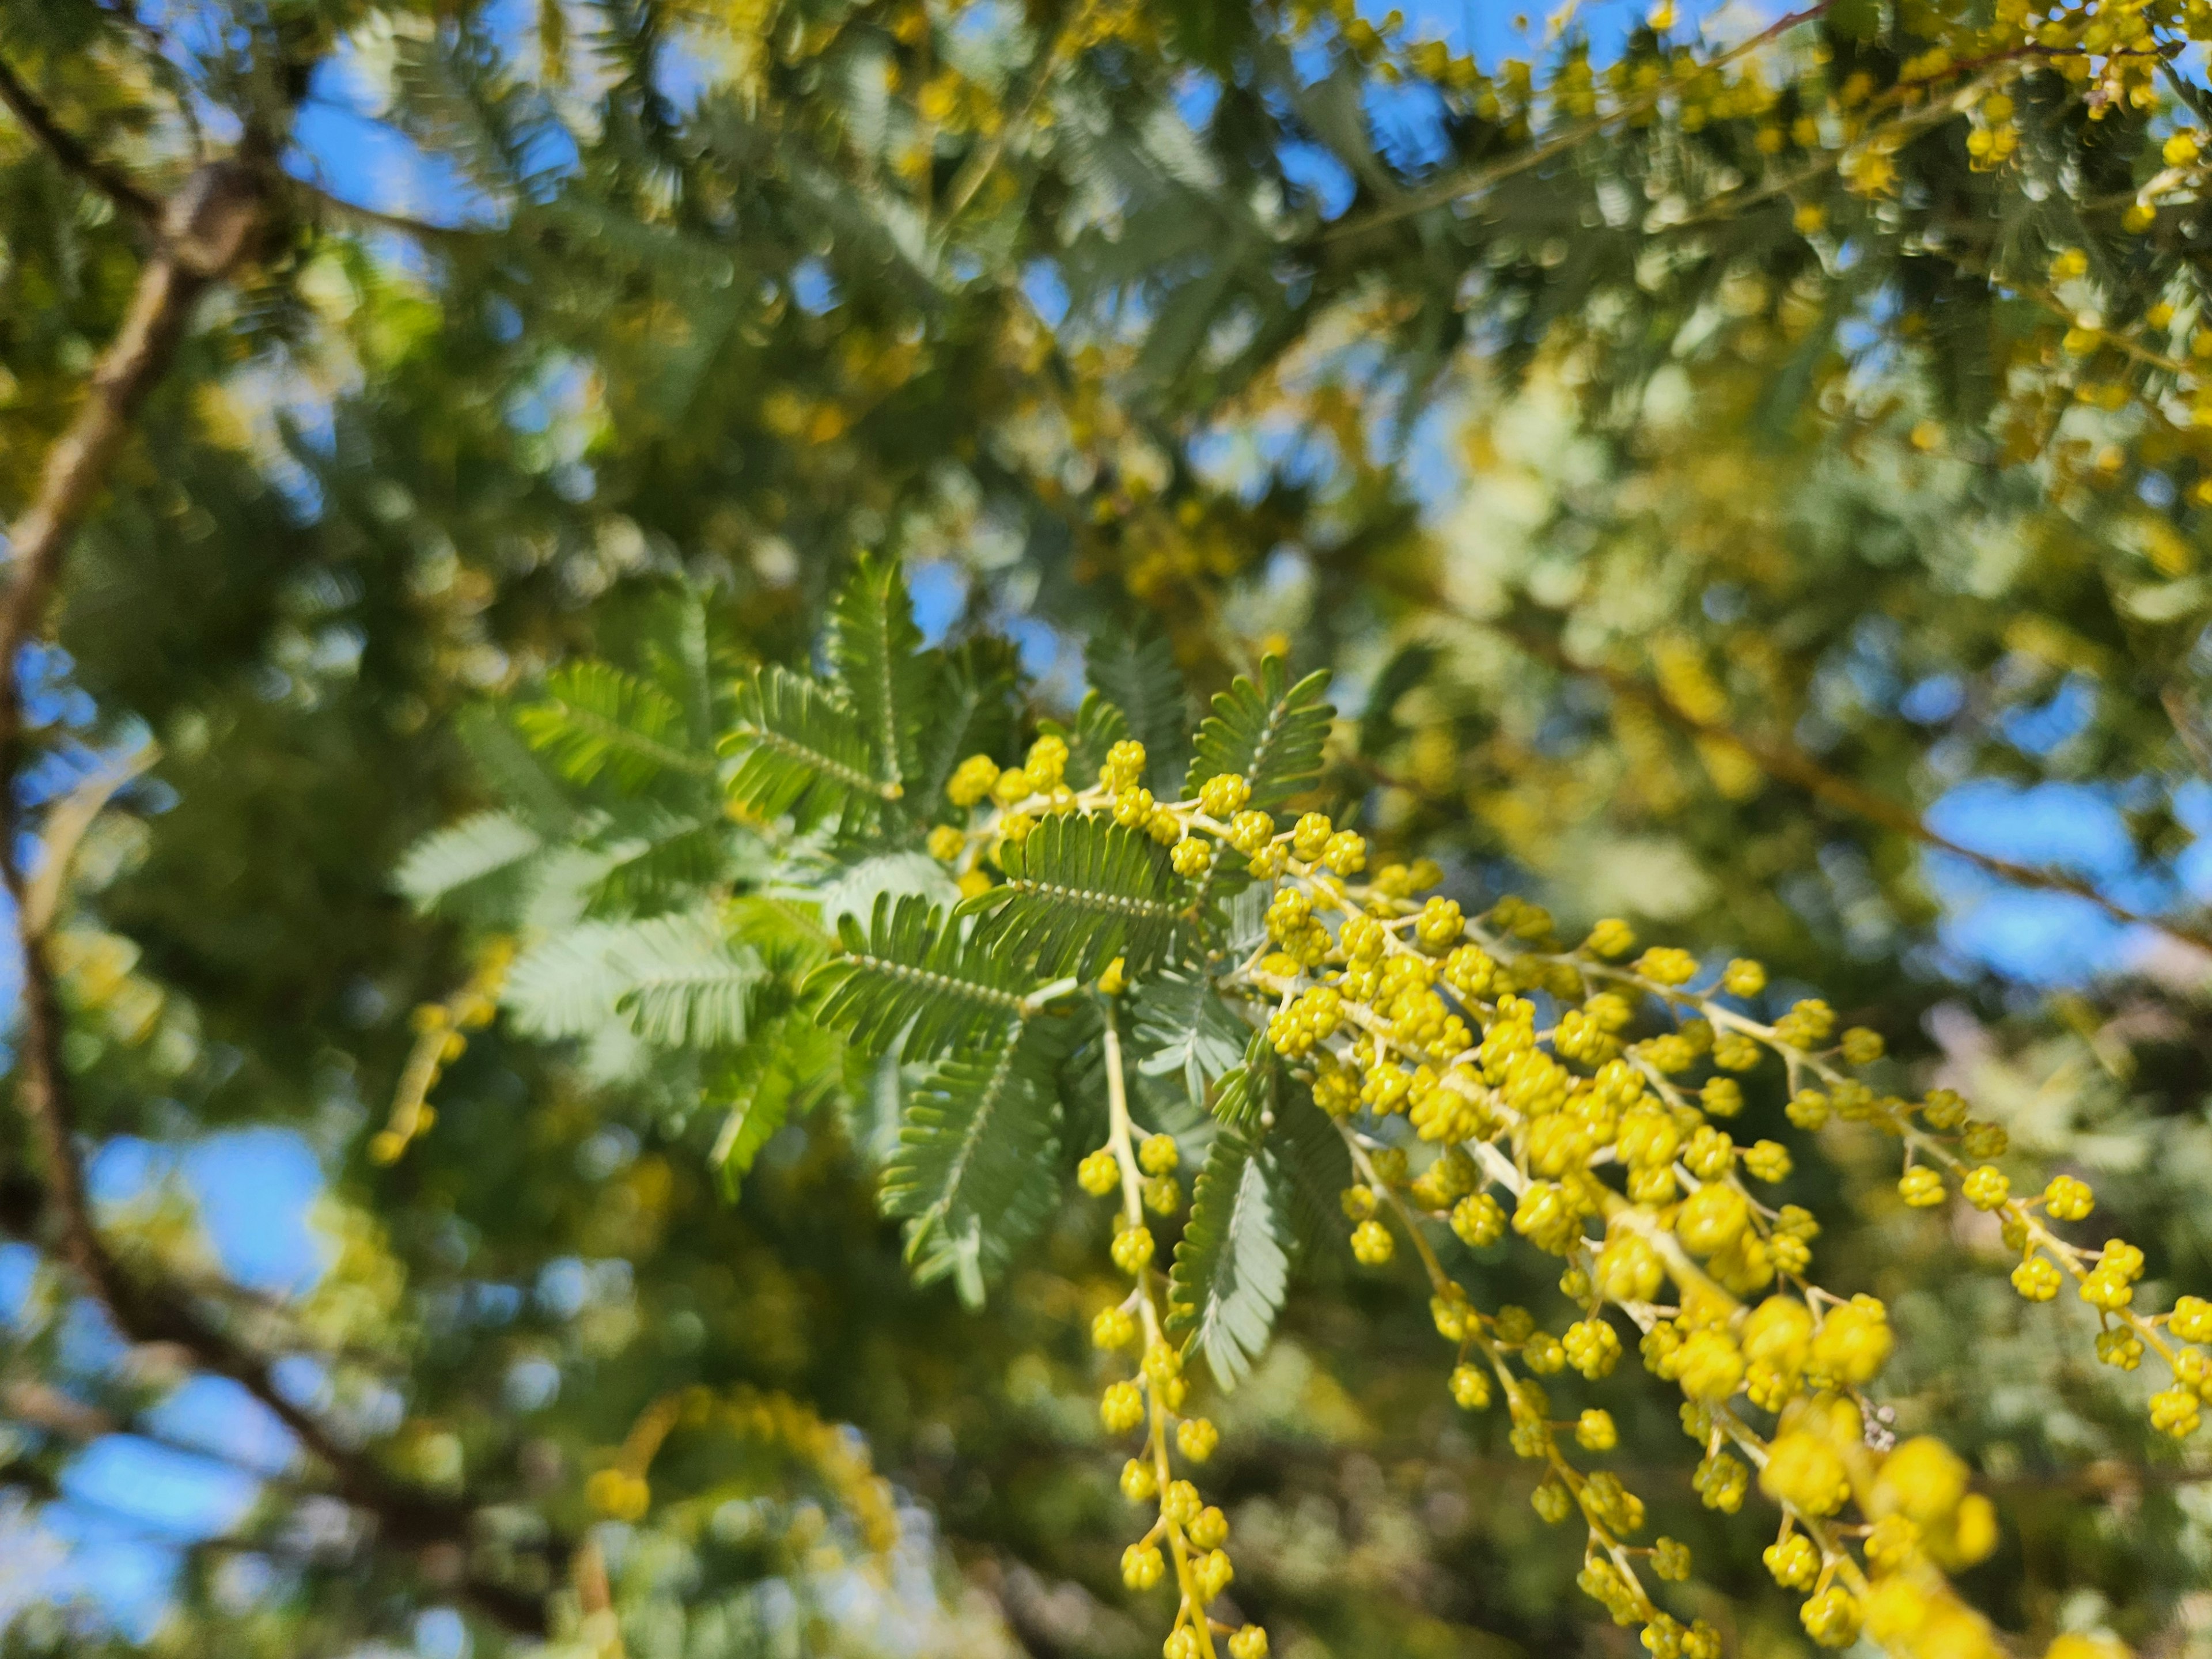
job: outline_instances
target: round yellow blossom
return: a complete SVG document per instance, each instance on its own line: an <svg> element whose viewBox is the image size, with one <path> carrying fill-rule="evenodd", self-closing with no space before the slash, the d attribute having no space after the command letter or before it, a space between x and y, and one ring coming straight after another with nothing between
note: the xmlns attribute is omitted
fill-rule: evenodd
<svg viewBox="0 0 2212 1659"><path fill-rule="evenodd" d="M1098 781L1109 792L1118 794L1132 788L1143 775L1147 757L1144 745L1133 740L1123 739L1113 744L1099 773Z"/></svg>
<svg viewBox="0 0 2212 1659"><path fill-rule="evenodd" d="M1759 996L1765 988L1767 981L1766 970L1761 963L1753 959L1736 958L1729 963L1723 975L1722 984L1724 990L1731 995L1747 999Z"/></svg>
<svg viewBox="0 0 2212 1659"><path fill-rule="evenodd" d="M1585 1449L1595 1452L1609 1451L1618 1444L1618 1430L1611 1415L1603 1409L1585 1408L1577 1418L1575 1434L1577 1443Z"/></svg>
<svg viewBox="0 0 2212 1659"><path fill-rule="evenodd" d="M1792 1170L1792 1159L1787 1147L1781 1143L1769 1139L1761 1139L1743 1152L1742 1159L1746 1170L1762 1182L1777 1183L1786 1178Z"/></svg>
<svg viewBox="0 0 2212 1659"><path fill-rule="evenodd" d="M1234 1570L1231 1559L1224 1551L1215 1548L1193 1565L1192 1572L1201 1601L1210 1601L1222 1594L1234 1579Z"/></svg>
<svg viewBox="0 0 2212 1659"><path fill-rule="evenodd" d="M1237 852L1249 857L1258 854L1269 844L1275 832L1273 819L1264 811L1254 810L1237 812L1227 823L1226 839Z"/></svg>
<svg viewBox="0 0 2212 1659"><path fill-rule="evenodd" d="M1595 922L1585 941L1583 948L1597 957L1609 959L1622 957L1635 947L1636 935L1627 922L1618 918L1606 918Z"/></svg>
<svg viewBox="0 0 2212 1659"><path fill-rule="evenodd" d="M1348 877L1364 870L1368 849L1364 838L1355 832L1340 831L1329 836L1321 853L1321 862L1330 871L1340 877Z"/></svg>
<svg viewBox="0 0 2212 1659"><path fill-rule="evenodd" d="M1135 1383L1125 1380L1110 1384L1102 1396L1100 1412L1102 1424L1109 1433L1121 1434L1132 1431L1144 1419L1145 1401Z"/></svg>
<svg viewBox="0 0 2212 1659"><path fill-rule="evenodd" d="M1609 1240L1597 1255L1595 1265L1596 1289L1608 1300L1619 1303L1650 1302L1656 1296L1664 1280L1664 1266L1656 1251L1642 1236L1625 1231Z"/></svg>
<svg viewBox="0 0 2212 1659"><path fill-rule="evenodd" d="M1593 1317L1571 1323L1562 1338L1562 1349L1567 1362L1587 1378L1595 1382L1612 1373L1622 1354L1622 1345L1611 1323L1601 1317Z"/></svg>
<svg viewBox="0 0 2212 1659"><path fill-rule="evenodd" d="M1984 1164L1971 1171L1962 1181L1961 1190L1967 1201L1978 1210L1987 1212L1997 1209L2008 1200L2009 1194L2009 1180L1992 1166Z"/></svg>
<svg viewBox="0 0 2212 1659"><path fill-rule="evenodd" d="M1911 1207L1932 1207L1944 1203L1946 1193L1940 1174L1935 1170L1924 1165L1918 1165L1906 1170L1898 1183L1898 1191L1904 1202Z"/></svg>
<svg viewBox="0 0 2212 1659"><path fill-rule="evenodd" d="M1888 1455L1876 1474L1869 1506L1876 1515L1901 1514L1924 1529L1932 1529L1948 1521L1966 1494L1969 1471L1966 1464L1949 1447L1933 1437L1922 1436L1905 1441Z"/></svg>
<svg viewBox="0 0 2212 1659"><path fill-rule="evenodd" d="M1094 1316L1091 1327L1091 1339L1095 1346L1103 1350L1111 1351L1127 1346L1135 1340L1139 1326L1134 1316L1127 1308L1116 1306L1103 1310Z"/></svg>
<svg viewBox="0 0 2212 1659"><path fill-rule="evenodd" d="M1217 822L1226 823L1243 809L1250 798L1250 786L1243 776L1233 774L1218 774L1206 781L1200 789L1198 799L1200 811Z"/></svg>
<svg viewBox="0 0 2212 1659"><path fill-rule="evenodd" d="M1360 1223L1351 1234L1351 1247L1355 1258L1363 1265L1373 1267L1385 1264L1391 1260L1395 1251L1393 1236L1379 1220L1369 1219Z"/></svg>
<svg viewBox="0 0 2212 1659"><path fill-rule="evenodd" d="M1442 950L1455 944L1460 938L1463 927L1463 918L1458 903L1448 898L1435 896L1429 899L1416 919L1414 931L1420 942L1433 950Z"/></svg>
<svg viewBox="0 0 2212 1659"><path fill-rule="evenodd" d="M1216 1425L1207 1418L1190 1418L1177 1425L1176 1437L1178 1450L1188 1462L1202 1464L1209 1459L1218 1444L1219 1432Z"/></svg>
<svg viewBox="0 0 2212 1659"><path fill-rule="evenodd" d="M1134 1275L1152 1261L1155 1249L1154 1240L1147 1229L1140 1224L1126 1228L1116 1235L1110 1248L1110 1254L1116 1266L1127 1273Z"/></svg>
<svg viewBox="0 0 2212 1659"><path fill-rule="evenodd" d="M991 785L990 797L1003 805L1011 806L1024 799L1033 793L1032 781L1024 769L1012 768L1001 772Z"/></svg>
<svg viewBox="0 0 2212 1659"><path fill-rule="evenodd" d="M1269 1647L1267 1632L1261 1626L1248 1624L1240 1628L1229 1638L1227 1644L1231 1659L1267 1659Z"/></svg>
<svg viewBox="0 0 2212 1659"><path fill-rule="evenodd" d="M1814 1339L1810 1359L1814 1369L1846 1384L1862 1384L1872 1381L1885 1365L1894 1344L1885 1307L1876 1299L1862 1295L1827 1313Z"/></svg>
<svg viewBox="0 0 2212 1659"><path fill-rule="evenodd" d="M1121 1559L1121 1575L1126 1586L1135 1590L1148 1589L1158 1584L1164 1573L1164 1562L1161 1552L1153 1546L1133 1543L1126 1549Z"/></svg>
<svg viewBox="0 0 2212 1659"><path fill-rule="evenodd" d="M1023 768L1037 790L1048 791L1061 784L1069 757L1069 750L1064 738L1048 732L1036 739L1025 757Z"/></svg>
<svg viewBox="0 0 2212 1659"><path fill-rule="evenodd" d="M1708 1328L1691 1334L1678 1352L1676 1378L1685 1395L1692 1400L1717 1403L1732 1395L1743 1379L1745 1366L1743 1353L1726 1331Z"/></svg>
<svg viewBox="0 0 2212 1659"><path fill-rule="evenodd" d="M1156 1496L1158 1490L1158 1477L1155 1465L1148 1461L1133 1457L1126 1461L1120 1479L1120 1488L1126 1498L1133 1503L1148 1501Z"/></svg>
<svg viewBox="0 0 2212 1659"><path fill-rule="evenodd" d="M1887 1049L1884 1039L1878 1032L1865 1027L1852 1027L1842 1034L1839 1044L1843 1058L1849 1064L1855 1066L1868 1065L1882 1057Z"/></svg>
<svg viewBox="0 0 2212 1659"><path fill-rule="evenodd" d="M971 807L984 799L998 779L1000 768L987 756L978 754L963 760L955 769L946 786L946 796L957 807Z"/></svg>
<svg viewBox="0 0 2212 1659"><path fill-rule="evenodd" d="M2034 1302L2048 1302L2055 1297L2063 1282L2062 1271L2047 1258L2039 1255L2025 1261L2013 1271L2010 1279L2014 1288L2023 1297Z"/></svg>
<svg viewBox="0 0 2212 1659"><path fill-rule="evenodd" d="M1462 1409L1474 1410L1488 1407L1492 1398L1491 1379L1486 1372L1473 1364L1463 1363L1455 1367L1449 1376L1449 1389L1455 1402Z"/></svg>
<svg viewBox="0 0 2212 1659"><path fill-rule="evenodd" d="M1761 1559L1778 1584L1787 1589L1807 1589L1814 1583L1821 1563L1819 1552L1806 1535L1795 1532L1764 1550Z"/></svg>
<svg viewBox="0 0 2212 1659"><path fill-rule="evenodd" d="M1632 965L1635 971L1644 977L1670 988L1686 984L1698 972L1698 960L1687 951L1670 947L1654 947L1644 951Z"/></svg>
<svg viewBox="0 0 2212 1659"><path fill-rule="evenodd" d="M2212 1342L2212 1302L2193 1296L2184 1296L2178 1299L2169 1318L2170 1329L2176 1337L2188 1342Z"/></svg>
<svg viewBox="0 0 2212 1659"><path fill-rule="evenodd" d="M1768 1462L1759 1475L1759 1488L1766 1496L1808 1515L1823 1516L1835 1513L1850 1497L1850 1485L1842 1461L1826 1440L1812 1433L1796 1431L1778 1435L1770 1445Z"/></svg>
<svg viewBox="0 0 2212 1659"><path fill-rule="evenodd" d="M1176 842L1170 850L1170 863L1176 874L1187 878L1195 878L1204 873L1211 863L1212 851L1208 842L1195 837L1188 837Z"/></svg>
<svg viewBox="0 0 2212 1659"><path fill-rule="evenodd" d="M1156 1176L1169 1174L1178 1168L1181 1159L1179 1145L1172 1135L1156 1133L1146 1138L1139 1145L1137 1156L1139 1167L1147 1174Z"/></svg>
<svg viewBox="0 0 2212 1659"><path fill-rule="evenodd" d="M1191 1520L1187 1528L1191 1541L1200 1549L1212 1550L1225 1542L1230 1528L1225 1515L1218 1507L1207 1506Z"/></svg>
<svg viewBox="0 0 2212 1659"><path fill-rule="evenodd" d="M1692 1556L1688 1546L1669 1537L1661 1536L1653 1541L1652 1570L1659 1578L1672 1582L1683 1582L1690 1577L1692 1571Z"/></svg>
<svg viewBox="0 0 2212 1659"><path fill-rule="evenodd" d="M966 836L960 830L952 826L941 824L931 829L926 840L926 848L931 856L941 862L951 863L959 857L966 844Z"/></svg>
<svg viewBox="0 0 2212 1659"><path fill-rule="evenodd" d="M1078 1165L1078 1181L1084 1191L1094 1196L1104 1196L1115 1191L1120 1182L1119 1166L1113 1152L1102 1148L1087 1154Z"/></svg>
<svg viewBox="0 0 2212 1659"><path fill-rule="evenodd" d="M2047 1212L2056 1221L2072 1222L2086 1218L2094 1207L2094 1194L2087 1184L2075 1177L2062 1175L2052 1179L2045 1188L2044 1198Z"/></svg>
<svg viewBox="0 0 2212 1659"><path fill-rule="evenodd" d="M1766 1298L1753 1310L1742 1328L1741 1344L1745 1353L1751 1360L1765 1362L1784 1371L1796 1371L1802 1367L1810 1353L1814 1323L1810 1309L1802 1302L1790 1297L1776 1296Z"/></svg>
<svg viewBox="0 0 2212 1659"><path fill-rule="evenodd" d="M1740 1190L1726 1182L1714 1182L1703 1186L1686 1200L1675 1217L1674 1230L1684 1246L1700 1255L1710 1255L1734 1243L1749 1224L1748 1201Z"/></svg>
<svg viewBox="0 0 2212 1659"><path fill-rule="evenodd" d="M1828 1121L1832 1108L1831 1097L1820 1090L1804 1089L1796 1092L1785 1107L1785 1115L1793 1126L1808 1132L1818 1130Z"/></svg>

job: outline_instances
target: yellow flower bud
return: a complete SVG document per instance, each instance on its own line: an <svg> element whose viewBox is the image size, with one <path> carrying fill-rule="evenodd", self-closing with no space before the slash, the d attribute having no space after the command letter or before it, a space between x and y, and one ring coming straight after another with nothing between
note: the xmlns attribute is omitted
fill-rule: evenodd
<svg viewBox="0 0 2212 1659"><path fill-rule="evenodd" d="M1716 1182L1702 1187L1684 1203L1675 1217L1674 1231L1685 1247L1701 1255L1710 1255L1734 1243L1748 1225L1748 1202L1741 1192L1729 1183Z"/></svg>
<svg viewBox="0 0 2212 1659"><path fill-rule="evenodd" d="M1790 1504L1804 1514L1819 1516L1834 1514L1850 1496L1847 1476L1840 1457L1824 1439L1807 1432L1795 1431L1779 1435L1770 1444L1768 1462L1759 1475L1759 1490L1776 1501Z"/></svg>

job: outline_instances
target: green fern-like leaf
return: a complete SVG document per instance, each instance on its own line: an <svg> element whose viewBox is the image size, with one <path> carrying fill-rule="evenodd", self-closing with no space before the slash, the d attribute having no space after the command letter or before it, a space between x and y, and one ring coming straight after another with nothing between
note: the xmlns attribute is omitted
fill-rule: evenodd
<svg viewBox="0 0 2212 1659"><path fill-rule="evenodd" d="M903 788L873 776L868 741L854 714L812 681L770 665L739 689L735 726L722 744L740 759L727 787L732 798L758 817L772 819L790 812L802 826L848 809L855 803L875 804L898 799Z"/></svg>
<svg viewBox="0 0 2212 1659"><path fill-rule="evenodd" d="M516 724L533 746L546 753L570 782L587 786L604 775L617 791L634 794L668 773L700 779L713 775L711 760L687 748L684 714L678 703L662 690L605 662L592 660L568 665L548 676L544 696L517 711Z"/></svg>
<svg viewBox="0 0 2212 1659"><path fill-rule="evenodd" d="M762 1024L750 1042L719 1057L707 1073L702 1103L722 1109L727 1115L708 1159L726 1198L734 1202L738 1185L765 1144L800 1109L837 1078L838 1044L835 1036L810 1018L787 1013Z"/></svg>
<svg viewBox="0 0 2212 1659"><path fill-rule="evenodd" d="M622 957L631 980L616 1005L643 1039L664 1048L707 1048L739 1043L745 1039L748 999L764 976L763 964L751 950L729 940L717 926L696 914L657 917L637 924Z"/></svg>
<svg viewBox="0 0 2212 1659"><path fill-rule="evenodd" d="M600 1038L614 1025L663 1048L700 1048L738 1042L744 1035L746 998L766 978L763 963L750 946L726 939L715 924L696 914L615 922L587 921L563 929L526 951L511 970L502 999L522 1034L549 1038Z"/></svg>
<svg viewBox="0 0 2212 1659"><path fill-rule="evenodd" d="M922 637L913 619L910 599L896 561L864 558L835 599L826 650L848 706L852 709L872 758L871 775L881 787L902 793L921 771L921 736L931 712L938 664L923 648Z"/></svg>
<svg viewBox="0 0 2212 1659"><path fill-rule="evenodd" d="M1148 629L1131 631L1109 624L1096 631L1085 649L1085 669L1090 684L1123 713L1130 735L1144 744L1147 753L1146 778L1157 793L1171 793L1184 777L1190 750L1190 709L1184 679L1165 637Z"/></svg>
<svg viewBox="0 0 2212 1659"><path fill-rule="evenodd" d="M884 1053L905 1032L900 1052L909 1061L934 1058L957 1048L970 1048L1028 1019L1035 977L963 929L922 896L879 895L866 933L849 915L838 921L842 951L813 971L806 983L807 995L819 998L818 1015L823 1024L844 1031L864 1053Z"/></svg>
<svg viewBox="0 0 2212 1659"><path fill-rule="evenodd" d="M1015 736L1014 694L1017 684L1017 655L1008 642L987 637L972 640L943 654L930 718L918 742L920 763L910 799L916 813L926 817L940 811L945 805L945 789L960 761L973 754L1005 755Z"/></svg>
<svg viewBox="0 0 2212 1659"><path fill-rule="evenodd" d="M632 810L613 815L595 842L611 860L590 896L592 915L625 915L674 908L696 901L700 894L731 872L739 831L719 813L704 820L645 802L624 804Z"/></svg>
<svg viewBox="0 0 2212 1659"><path fill-rule="evenodd" d="M1203 976L1168 971L1146 981L1132 999L1134 1047L1140 1056L1136 1067L1142 1075L1181 1079L1191 1103L1204 1109L1210 1085L1243 1063L1253 1031L1224 1001Z"/></svg>
<svg viewBox="0 0 2212 1659"><path fill-rule="evenodd" d="M1268 1133L1268 1143L1287 1195L1287 1214L1301 1261L1310 1262L1318 1255L1346 1253L1340 1196L1352 1179L1352 1165L1340 1129L1303 1090L1285 1088L1275 1108L1277 1120Z"/></svg>
<svg viewBox="0 0 2212 1659"><path fill-rule="evenodd" d="M1273 1160L1264 1150L1235 1133L1218 1134L1195 1185L1191 1217L1175 1253L1169 1291L1169 1329L1187 1335L1186 1351L1201 1353L1224 1393L1237 1387L1266 1346L1287 1291L1290 1241Z"/></svg>
<svg viewBox="0 0 2212 1659"><path fill-rule="evenodd" d="M909 1097L896 1152L884 1173L880 1196L886 1214L906 1219L906 1255L921 1283L951 1277L970 1307L981 1304L987 1283L1004 1270L1019 1248L1039 1231L1056 1201L1059 1110L1051 1078L1057 1054L1042 1034L1015 1030L997 1045L945 1060Z"/></svg>
<svg viewBox="0 0 2212 1659"><path fill-rule="evenodd" d="M1264 659L1258 684L1241 677L1212 700L1212 711L1200 726L1194 755L1186 778L1186 795L1194 795L1206 779L1224 773L1243 775L1250 785L1250 805L1268 811L1310 786L1316 780L1334 710L1322 700L1329 676L1321 670L1291 684L1279 657Z"/></svg>
<svg viewBox="0 0 2212 1659"><path fill-rule="evenodd" d="M1040 974L1090 979L1118 956L1133 978L1155 963L1180 914L1171 897L1175 879L1164 849L1150 839L1098 814L1046 817L1018 847L1009 843L1000 854L1007 880L963 904L962 913L985 916L977 935L988 948L1022 960L1035 957Z"/></svg>
<svg viewBox="0 0 2212 1659"><path fill-rule="evenodd" d="M393 878L399 890L421 909L430 911L461 891L490 878L510 873L543 848L544 839L520 817L505 811L487 811L419 839L403 859Z"/></svg>

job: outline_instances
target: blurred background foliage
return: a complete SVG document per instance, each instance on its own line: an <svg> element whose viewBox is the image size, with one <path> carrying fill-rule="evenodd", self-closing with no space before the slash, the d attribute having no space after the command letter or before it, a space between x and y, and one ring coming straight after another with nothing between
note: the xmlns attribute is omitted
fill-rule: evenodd
<svg viewBox="0 0 2212 1659"><path fill-rule="evenodd" d="M611 1086L587 1057L486 1030L451 1065L401 1156L370 1158L416 1042L410 1014L469 985L469 941L410 910L392 876L410 842L481 802L469 711L580 653L625 656L653 594L686 575L745 658L798 659L856 548L902 558L933 638L995 627L1015 640L1039 711L1064 710L1090 631L1145 614L1205 688L1273 649L1336 671L1346 722L1330 787L1392 850L1436 856L1462 896L1525 892L1575 926L1613 913L1699 950L1753 954L1885 1034L1916 1079L1958 1085L2048 1166L2082 1168L2160 1281L2212 1284L2205 1025L2207 479L2191 377L2206 229L2169 140L2206 99L2190 5L2095 7L2156 27L2164 61L1973 49L2023 7L1836 0L1784 34L1753 7L1370 9L1194 0L5 0L0 60L62 129L154 192L241 141L276 156L283 180L255 258L207 301L72 553L56 638L26 663L40 748L18 793L55 811L124 756L146 760L86 835L55 949L98 1215L127 1262L274 1363L270 1384L398 1483L462 1504L469 1527L434 1539L342 1498L260 1402L172 1345L125 1342L49 1250L22 1126L2 1117L0 1617L7 1651L462 1654L538 1639L470 1591L477 1557L550 1603L562 1652L1137 1655L1155 1641L1113 1572L1118 1512L1084 1327L1108 1279L1095 1224L1065 1221L980 1316L908 1280L872 1189L880 1122L820 1114L771 1142L734 1204L716 1188L679 1078ZM1623 1651L1571 1589L1579 1547L1538 1526L1500 1427L1452 1413L1415 1282L1314 1261L1263 1370L1216 1412L1243 1599L1291 1656ZM1838 1283L1887 1297L1906 1335L1892 1382L1900 1427L1940 1424L2001 1500L2006 1541L1966 1587L2012 1631L2112 1632L2159 1655L2212 1652L2212 1468L2150 1438L2128 1377L2085 1365L2081 1332L2013 1299L1974 1217L1904 1210L1877 1148L1838 1127L1820 1200ZM24 124L0 124L0 502L14 518L127 301L143 253L131 218ZM1704 1512L1658 1391L1624 1440L1658 1527L1692 1543L1731 1652L1805 1650L1751 1532ZM1496 1300L1542 1294L1498 1253Z"/></svg>

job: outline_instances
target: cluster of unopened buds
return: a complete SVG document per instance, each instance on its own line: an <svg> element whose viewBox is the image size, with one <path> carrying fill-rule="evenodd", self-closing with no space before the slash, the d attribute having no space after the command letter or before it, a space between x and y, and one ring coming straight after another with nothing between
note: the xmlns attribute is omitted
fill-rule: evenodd
<svg viewBox="0 0 2212 1659"><path fill-rule="evenodd" d="M1844 1648L1861 1636L1929 1659L1975 1659L2002 1650L1995 1632L1952 1590L1947 1575L1984 1559L1997 1544L1996 1515L1959 1455L1933 1437L1896 1443L1870 1390L1890 1358L1894 1337L1881 1300L1829 1292L1811 1279L1814 1217L1759 1193L1790 1175L1791 1152L1773 1139L1740 1143L1725 1126L1746 1109L1741 1078L1778 1060L1788 1121L1808 1133L1835 1121L1863 1124L1900 1143L1902 1203L1928 1208L1959 1197L1999 1218L2022 1296L2046 1302L2069 1284L2100 1315L2100 1358L2126 1370L2155 1352L2172 1377L2150 1403L2153 1424L2178 1438L2197 1429L2211 1376L2212 1304L2188 1296L2160 1316L2134 1306L2143 1254L2117 1237L2090 1249L2053 1231L2091 1214L2090 1188L2065 1174L2023 1197L1999 1166L2008 1137L1943 1089L1917 1101L1878 1093L1853 1073L1882 1058L1882 1039L1810 1000L1762 1021L1765 969L1739 959L1711 976L1685 951L1637 948L1626 923L1601 921L1578 948L1562 948L1543 909L1508 896L1474 919L1448 897L1416 896L1442 876L1426 862L1365 872L1365 842L1314 812L1285 827L1249 807L1246 779L1215 775L1189 800L1162 804L1140 787L1142 748L1115 745L1092 790L1067 788L1066 744L1048 736L1016 769L972 758L953 779L954 801L999 809L968 830L939 831L933 848L979 886L996 842L1024 837L1041 811L1102 811L1159 839L1187 878L1233 855L1273 888L1262 945L1217 975L1341 1129L1358 1180L1342 1195L1354 1257L1379 1267L1408 1241L1431 1282L1435 1328L1455 1352L1448 1389L1471 1412L1504 1401L1515 1452L1544 1467L1533 1501L1547 1521L1581 1516L1588 1539L1580 1584L1658 1659L1718 1659L1716 1632L1662 1610L1644 1579L1686 1577L1689 1550L1665 1536L1640 1545L1645 1506L1611 1470L1579 1468L1567 1448L1601 1455L1618 1442L1613 1416L1597 1406L1561 1415L1541 1378L1605 1379L1633 1343L1645 1369L1680 1389L1682 1426L1701 1451L1693 1485L1707 1507L1735 1513L1755 1485L1782 1517L1764 1560L1778 1584L1802 1593L1801 1622L1817 1644ZM1214 1653L1206 1608L1231 1580L1224 1519L1170 1470L1169 1437L1188 1462L1204 1462L1217 1437L1205 1419L1181 1419L1182 1357L1163 1337L1147 1211L1171 1216L1183 1203L1171 1138L1134 1139L1109 1022L1111 1138L1079 1170L1085 1190L1122 1199L1113 1259L1136 1283L1127 1303L1100 1315L1093 1335L1108 1350L1140 1344L1139 1378L1111 1385L1101 1407L1109 1430L1148 1437L1122 1479L1132 1499L1158 1502L1158 1522L1123 1559L1133 1587L1158 1582L1169 1544L1183 1596L1168 1659ZM1443 1264L1437 1235L1482 1249L1512 1231L1559 1260L1571 1317L1556 1334L1521 1308L1481 1309ZM1229 1639L1233 1659L1265 1653L1266 1633L1249 1626ZM1667 1028L1632 1040L1656 1009Z"/></svg>

